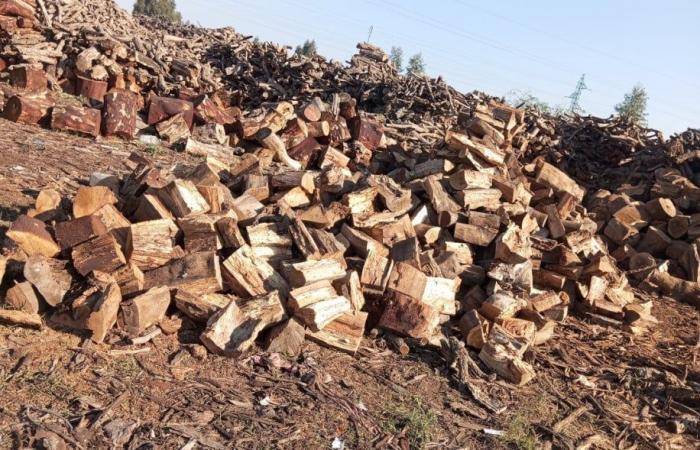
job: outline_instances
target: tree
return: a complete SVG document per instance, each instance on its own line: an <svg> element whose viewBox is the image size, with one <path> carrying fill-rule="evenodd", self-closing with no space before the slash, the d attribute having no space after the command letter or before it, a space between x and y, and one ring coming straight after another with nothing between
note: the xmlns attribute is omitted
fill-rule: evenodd
<svg viewBox="0 0 700 450"><path fill-rule="evenodd" d="M562 105L552 105L540 99L528 91L512 90L506 94L506 101L510 104L518 108L533 109L555 116L559 116L563 114L565 109Z"/></svg>
<svg viewBox="0 0 700 450"><path fill-rule="evenodd" d="M180 23L182 20L182 16L177 10L175 0L137 0L134 5L133 12L134 15L143 15L162 18L172 22Z"/></svg>
<svg viewBox="0 0 700 450"><path fill-rule="evenodd" d="M317 48L315 40L306 40L302 46L297 46L295 50L295 54L299 55L308 56L312 56L317 54Z"/></svg>
<svg viewBox="0 0 700 450"><path fill-rule="evenodd" d="M423 60L422 53L417 53L411 57L408 61L408 66L407 64L406 72L410 75L421 75L425 73L426 66Z"/></svg>
<svg viewBox="0 0 700 450"><path fill-rule="evenodd" d="M393 46L389 55L390 61L394 68L400 73L403 69L403 51L401 47L397 47Z"/></svg>
<svg viewBox="0 0 700 450"><path fill-rule="evenodd" d="M615 110L621 118L628 120L639 125L645 125L646 123L648 95L645 89L641 84L638 84L633 87L632 91L624 95L623 101L615 106Z"/></svg>

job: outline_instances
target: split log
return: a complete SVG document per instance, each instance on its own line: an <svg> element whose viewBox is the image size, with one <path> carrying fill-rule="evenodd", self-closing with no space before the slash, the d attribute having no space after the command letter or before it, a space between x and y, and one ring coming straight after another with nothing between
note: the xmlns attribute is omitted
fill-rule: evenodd
<svg viewBox="0 0 700 450"><path fill-rule="evenodd" d="M116 270L127 262L118 244L112 235L105 234L91 239L74 247L71 253L73 264L76 269L81 275L85 276L94 271L110 273Z"/></svg>
<svg viewBox="0 0 700 450"><path fill-rule="evenodd" d="M454 231L454 238L459 241L483 247L490 245L498 235L498 230L490 228L482 228L482 227L470 224L456 223Z"/></svg>
<svg viewBox="0 0 700 450"><path fill-rule="evenodd" d="M121 303L120 307L121 311L120 320L127 334L132 337L137 337L153 325L157 325L164 317L171 301L171 295L169 287L165 286L150 289L144 293L128 301Z"/></svg>
<svg viewBox="0 0 700 450"><path fill-rule="evenodd" d="M498 325L494 325L491 330L489 336L480 353L479 357L486 365L497 373L506 380L518 385L523 385L527 383L535 377L534 369L527 363L521 360L522 355L527 347L526 344L511 336L502 328Z"/></svg>
<svg viewBox="0 0 700 450"><path fill-rule="evenodd" d="M330 348L345 352L351 355L355 354L359 348L363 336L368 315L366 312L357 311L359 312L348 313L341 316L327 325L320 331L307 330L306 337L320 344Z"/></svg>
<svg viewBox="0 0 700 450"><path fill-rule="evenodd" d="M41 255L48 257L54 257L60 252L60 248L47 229L46 225L41 221L22 215L12 224L6 234L11 239L29 256Z"/></svg>
<svg viewBox="0 0 700 450"><path fill-rule="evenodd" d="M295 312L295 317L299 318L305 325L316 331L322 330L331 322L345 314L351 312L352 308L348 299L342 296L337 296L328 298L328 297L316 302L306 305Z"/></svg>
<svg viewBox="0 0 700 450"><path fill-rule="evenodd" d="M525 300L511 296L506 293L501 293L500 292L492 295L484 302L479 310L480 314L488 319L493 321L500 318L507 318L514 317L519 311L527 306L527 302Z"/></svg>
<svg viewBox="0 0 700 450"><path fill-rule="evenodd" d="M12 309L25 312L31 314L38 314L40 307L38 299L31 283L25 281L21 283L17 283L6 291L5 302Z"/></svg>
<svg viewBox="0 0 700 450"><path fill-rule="evenodd" d="M210 207L204 198L199 192L194 184L188 180L176 179L158 191L158 196L176 218L180 218L207 213L210 209Z"/></svg>
<svg viewBox="0 0 700 450"><path fill-rule="evenodd" d="M291 157L287 152L286 146L282 140L278 135L268 128L263 128L256 134L256 138L264 148L268 149L274 152L278 161L283 163L295 170L299 170L302 169L302 164Z"/></svg>
<svg viewBox="0 0 700 450"><path fill-rule="evenodd" d="M104 223L95 215L91 215L64 222L60 222L55 225L55 233L56 239L62 250L67 250L94 237L108 233L108 230Z"/></svg>
<svg viewBox="0 0 700 450"><path fill-rule="evenodd" d="M119 286L121 292L123 297L128 297L143 291L144 287L144 273L134 264L130 263L123 266L111 274Z"/></svg>
<svg viewBox="0 0 700 450"><path fill-rule="evenodd" d="M384 133L383 126L376 121L358 116L350 120L348 123L352 139L359 142L371 151L375 151L381 144Z"/></svg>
<svg viewBox="0 0 700 450"><path fill-rule="evenodd" d="M178 99L163 97L153 97L150 101L147 120L148 125L154 125L162 121L181 113L189 129L192 129L194 117L194 105L188 101Z"/></svg>
<svg viewBox="0 0 700 450"><path fill-rule="evenodd" d="M216 223L221 217L208 214L179 219L179 227L184 236L185 250L190 253L211 250L219 250L223 247L222 242L216 227Z"/></svg>
<svg viewBox="0 0 700 450"><path fill-rule="evenodd" d="M378 324L379 327L386 329L398 334L419 339L430 339L435 331L439 323L439 312L431 306L418 300L412 298L396 292L391 298L387 300L385 308Z"/></svg>
<svg viewBox="0 0 700 450"><path fill-rule="evenodd" d="M477 312L476 310L471 310L463 315L459 322L459 328L466 344L471 347L480 350L486 341L490 329L491 323Z"/></svg>
<svg viewBox="0 0 700 450"><path fill-rule="evenodd" d="M79 218L92 215L106 205L110 204L113 205L117 203L117 199L113 192L109 187L103 186L98 186L86 187L84 186L79 188L73 201L73 214L75 218Z"/></svg>
<svg viewBox="0 0 700 450"><path fill-rule="evenodd" d="M237 294L243 297L250 297L265 294L274 290L280 291L282 297L285 299L289 290L289 286L283 277L268 263L264 260L256 256L254 251L249 245L244 245L223 262L222 268L224 277L228 286Z"/></svg>
<svg viewBox="0 0 700 450"><path fill-rule="evenodd" d="M125 250L129 261L137 266L140 270L151 270L166 264L174 257L174 247L173 242L178 229L174 222L169 219L162 219L136 223L131 225L128 232Z"/></svg>
<svg viewBox="0 0 700 450"><path fill-rule="evenodd" d="M232 301L236 300L235 296L213 293L199 295L193 294L183 289L178 289L175 298L175 304L178 310L182 312L196 322L202 322L206 323L215 313L224 308Z"/></svg>
<svg viewBox="0 0 700 450"><path fill-rule="evenodd" d="M225 356L234 356L249 349L261 331L280 322L286 318L278 290L268 294L250 299L239 303L234 301L211 317L205 330L199 338L211 352Z"/></svg>
<svg viewBox="0 0 700 450"><path fill-rule="evenodd" d="M170 145L189 138L191 134L189 125L186 121L183 113L179 113L162 121L158 122L155 126L157 132L160 138L168 144Z"/></svg>
<svg viewBox="0 0 700 450"><path fill-rule="evenodd" d="M215 252L199 252L170 261L167 265L144 273L144 289L148 290L154 287L163 286L186 290L194 294L204 294L222 291L223 287L219 258Z"/></svg>
<svg viewBox="0 0 700 450"><path fill-rule="evenodd" d="M103 342L109 332L117 321L119 308L122 298L118 285L115 283L109 283L105 288L90 296L82 301L77 301L78 304L73 306L82 324L82 328L92 332L91 338L94 342L99 343Z"/></svg>
<svg viewBox="0 0 700 450"><path fill-rule="evenodd" d="M290 319L271 328L265 338L264 348L269 353L278 353L291 358L298 356L302 352L305 339L305 329L296 319Z"/></svg>
<svg viewBox="0 0 700 450"><path fill-rule="evenodd" d="M7 16L12 16L21 17L26 19L33 20L35 13L35 9L32 7L34 3L29 3L25 1L21 0L3 0L0 4L0 15Z"/></svg>
<svg viewBox="0 0 700 450"><path fill-rule="evenodd" d="M292 264L289 270L287 278L292 286L302 286L324 280L334 280L345 277L346 273L344 267L336 260L322 260L320 261L311 260Z"/></svg>
<svg viewBox="0 0 700 450"><path fill-rule="evenodd" d="M536 165L537 169L535 180L540 184L548 187L552 189L556 192L561 192L570 194L580 202L582 201L585 194L585 189L581 188L576 182L563 172L552 165L541 160L539 160Z"/></svg>
<svg viewBox="0 0 700 450"><path fill-rule="evenodd" d="M13 326L17 326L40 329L44 326L40 316L37 314L28 313L23 311L9 310L0 310L0 323Z"/></svg>
<svg viewBox="0 0 700 450"><path fill-rule="evenodd" d="M366 256L360 279L364 294L378 296L384 295L390 276L393 272L393 262L379 253L372 251Z"/></svg>

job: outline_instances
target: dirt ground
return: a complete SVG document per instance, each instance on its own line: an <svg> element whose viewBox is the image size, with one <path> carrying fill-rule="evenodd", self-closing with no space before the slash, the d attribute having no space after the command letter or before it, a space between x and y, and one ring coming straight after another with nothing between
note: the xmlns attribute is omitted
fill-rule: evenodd
<svg viewBox="0 0 700 450"><path fill-rule="evenodd" d="M367 448L512 449L685 449L700 448L698 429L700 398L699 319L697 310L669 299L655 299L654 314L661 323L646 336L634 336L571 318L557 328L556 337L528 354L527 360L534 365L539 377L523 388L490 379L474 379L473 383L506 406L504 413L492 414L451 381L450 370L436 349L414 349L405 357L388 350L381 339L365 338L358 354L353 357L308 343L302 356L293 362L277 355L250 353L238 361L204 354L197 342L198 330L186 322L178 334L162 335L142 346L130 346L119 336L98 347L82 336L48 328L38 331L0 326L0 448L253 449L363 449ZM0 240L10 222L29 207L40 188L52 187L69 195L95 171L114 173L124 171L121 161L132 151L146 152L165 167L193 161L179 153L112 141L94 141L0 121Z"/></svg>

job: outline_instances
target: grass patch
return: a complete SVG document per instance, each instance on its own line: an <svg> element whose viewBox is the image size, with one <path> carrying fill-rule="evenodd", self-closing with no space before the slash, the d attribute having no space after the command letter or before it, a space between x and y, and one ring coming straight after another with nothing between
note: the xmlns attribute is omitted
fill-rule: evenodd
<svg viewBox="0 0 700 450"><path fill-rule="evenodd" d="M522 399L521 407L515 411L511 418L505 434L501 437L501 441L510 448L514 448L520 450L536 450L540 447L533 423L549 423L553 417L554 412L549 406L545 397L540 394Z"/></svg>
<svg viewBox="0 0 700 450"><path fill-rule="evenodd" d="M161 152L161 148L159 146L153 145L148 145L144 150L145 153L151 156L155 156L159 154Z"/></svg>
<svg viewBox="0 0 700 450"><path fill-rule="evenodd" d="M410 450L418 450L423 449L433 434L437 421L437 417L434 411L417 398L413 398L407 402L401 403L394 403L385 405L381 425L386 432L393 434L398 434L403 432L408 440Z"/></svg>

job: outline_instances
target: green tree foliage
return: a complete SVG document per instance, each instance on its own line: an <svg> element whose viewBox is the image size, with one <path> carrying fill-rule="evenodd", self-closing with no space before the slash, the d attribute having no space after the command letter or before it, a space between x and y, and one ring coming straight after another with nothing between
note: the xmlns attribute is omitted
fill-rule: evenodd
<svg viewBox="0 0 700 450"><path fill-rule="evenodd" d="M137 0L134 5L133 12L134 15L143 15L163 18L172 22L180 23L182 20L182 16L177 10L175 0Z"/></svg>
<svg viewBox="0 0 700 450"><path fill-rule="evenodd" d="M625 94L623 101L615 106L615 110L619 116L623 118L639 125L645 125L646 123L648 95L645 89L642 85L638 84L629 93Z"/></svg>
<svg viewBox="0 0 700 450"><path fill-rule="evenodd" d="M312 56L317 54L317 48L315 40L306 40L301 46L297 46L295 50L295 54L299 55L308 56Z"/></svg>
<svg viewBox="0 0 700 450"><path fill-rule="evenodd" d="M564 114L565 108L561 105L552 105L540 99L528 91L512 90L506 94L506 101L515 107L529 109L535 109L547 114L558 116Z"/></svg>
<svg viewBox="0 0 700 450"><path fill-rule="evenodd" d="M421 53L417 53L411 57L408 61L408 66L407 64L406 72L410 75L420 75L425 74L426 66Z"/></svg>
<svg viewBox="0 0 700 450"><path fill-rule="evenodd" d="M403 51L401 47L397 47L393 46L389 55L390 61L394 68L400 73L403 69Z"/></svg>

